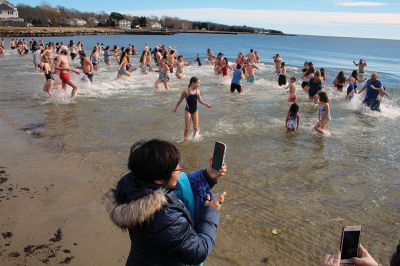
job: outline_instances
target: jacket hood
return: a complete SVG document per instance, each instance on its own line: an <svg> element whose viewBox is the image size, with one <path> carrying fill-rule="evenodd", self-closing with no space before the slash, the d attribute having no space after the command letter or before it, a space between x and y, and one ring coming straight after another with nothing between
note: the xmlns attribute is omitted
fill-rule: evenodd
<svg viewBox="0 0 400 266"><path fill-rule="evenodd" d="M150 219L167 204L167 199L166 195L169 191L162 186L146 183L136 178L131 173L127 173L118 183L117 186L109 191L104 198L107 211L114 224L123 229L131 228L140 224Z"/></svg>

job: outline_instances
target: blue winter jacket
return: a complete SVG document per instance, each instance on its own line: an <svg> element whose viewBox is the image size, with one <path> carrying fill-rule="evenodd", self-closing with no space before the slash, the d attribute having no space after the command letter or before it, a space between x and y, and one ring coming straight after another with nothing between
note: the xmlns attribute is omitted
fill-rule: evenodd
<svg viewBox="0 0 400 266"><path fill-rule="evenodd" d="M191 215L181 200L177 198L173 188L147 183L137 178L129 172L119 180L116 188L111 190L105 198L107 210L112 221L121 228L128 230L131 240L131 249L126 265L192 265L202 263L211 252L215 244L217 227L219 219L219 211L211 207L200 206L197 222L195 227Z"/></svg>

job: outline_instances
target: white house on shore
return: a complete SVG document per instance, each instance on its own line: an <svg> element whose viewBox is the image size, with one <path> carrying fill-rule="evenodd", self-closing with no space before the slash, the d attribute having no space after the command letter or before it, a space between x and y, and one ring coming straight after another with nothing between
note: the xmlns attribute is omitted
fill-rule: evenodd
<svg viewBox="0 0 400 266"><path fill-rule="evenodd" d="M91 16L88 20L88 24L95 26L96 26L100 23L99 22L96 18L92 17Z"/></svg>
<svg viewBox="0 0 400 266"><path fill-rule="evenodd" d="M87 25L87 22L85 20L81 19L74 19L74 22L76 26L83 26Z"/></svg>
<svg viewBox="0 0 400 266"><path fill-rule="evenodd" d="M62 24L69 26L83 26L87 25L87 22L85 20L81 19L64 19L64 23Z"/></svg>
<svg viewBox="0 0 400 266"><path fill-rule="evenodd" d="M157 30L162 29L162 27L160 23L156 22L155 22L150 25L151 29Z"/></svg>
<svg viewBox="0 0 400 266"><path fill-rule="evenodd" d="M18 16L18 11L16 7L9 2L8 1L0 0L0 21L8 21L19 22L23 22L24 20Z"/></svg>
<svg viewBox="0 0 400 266"><path fill-rule="evenodd" d="M120 29L131 29L131 21L124 19L120 20L119 20L117 24Z"/></svg>

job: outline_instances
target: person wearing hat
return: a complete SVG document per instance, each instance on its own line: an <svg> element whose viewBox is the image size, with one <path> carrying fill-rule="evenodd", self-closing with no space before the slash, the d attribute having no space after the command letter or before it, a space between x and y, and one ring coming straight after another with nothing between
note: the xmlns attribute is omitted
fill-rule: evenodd
<svg viewBox="0 0 400 266"><path fill-rule="evenodd" d="M68 85L72 87L71 97L72 99L75 95L78 88L76 84L71 80L69 73L71 71L79 75L79 71L75 69L70 67L69 64L67 54L68 56L68 47L64 45L60 47L60 54L58 58L56 66L56 70L57 70L61 71L59 75L62 82L62 86L63 90L66 90L67 86Z"/></svg>

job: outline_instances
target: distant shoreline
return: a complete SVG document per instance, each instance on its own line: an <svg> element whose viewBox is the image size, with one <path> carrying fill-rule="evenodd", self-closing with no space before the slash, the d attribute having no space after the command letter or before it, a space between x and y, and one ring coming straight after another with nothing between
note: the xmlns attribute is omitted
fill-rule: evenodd
<svg viewBox="0 0 400 266"><path fill-rule="evenodd" d="M242 32L212 31L202 30L178 30L180 31L160 30L135 29L129 30L116 28L106 27L14 27L0 26L0 37L49 37L64 36L87 35L117 35L121 34L134 35L172 35L180 33L191 33L214 34L256 34L258 33ZM270 34L266 33L260 33L260 35L272 35L295 36L291 34L277 33Z"/></svg>

